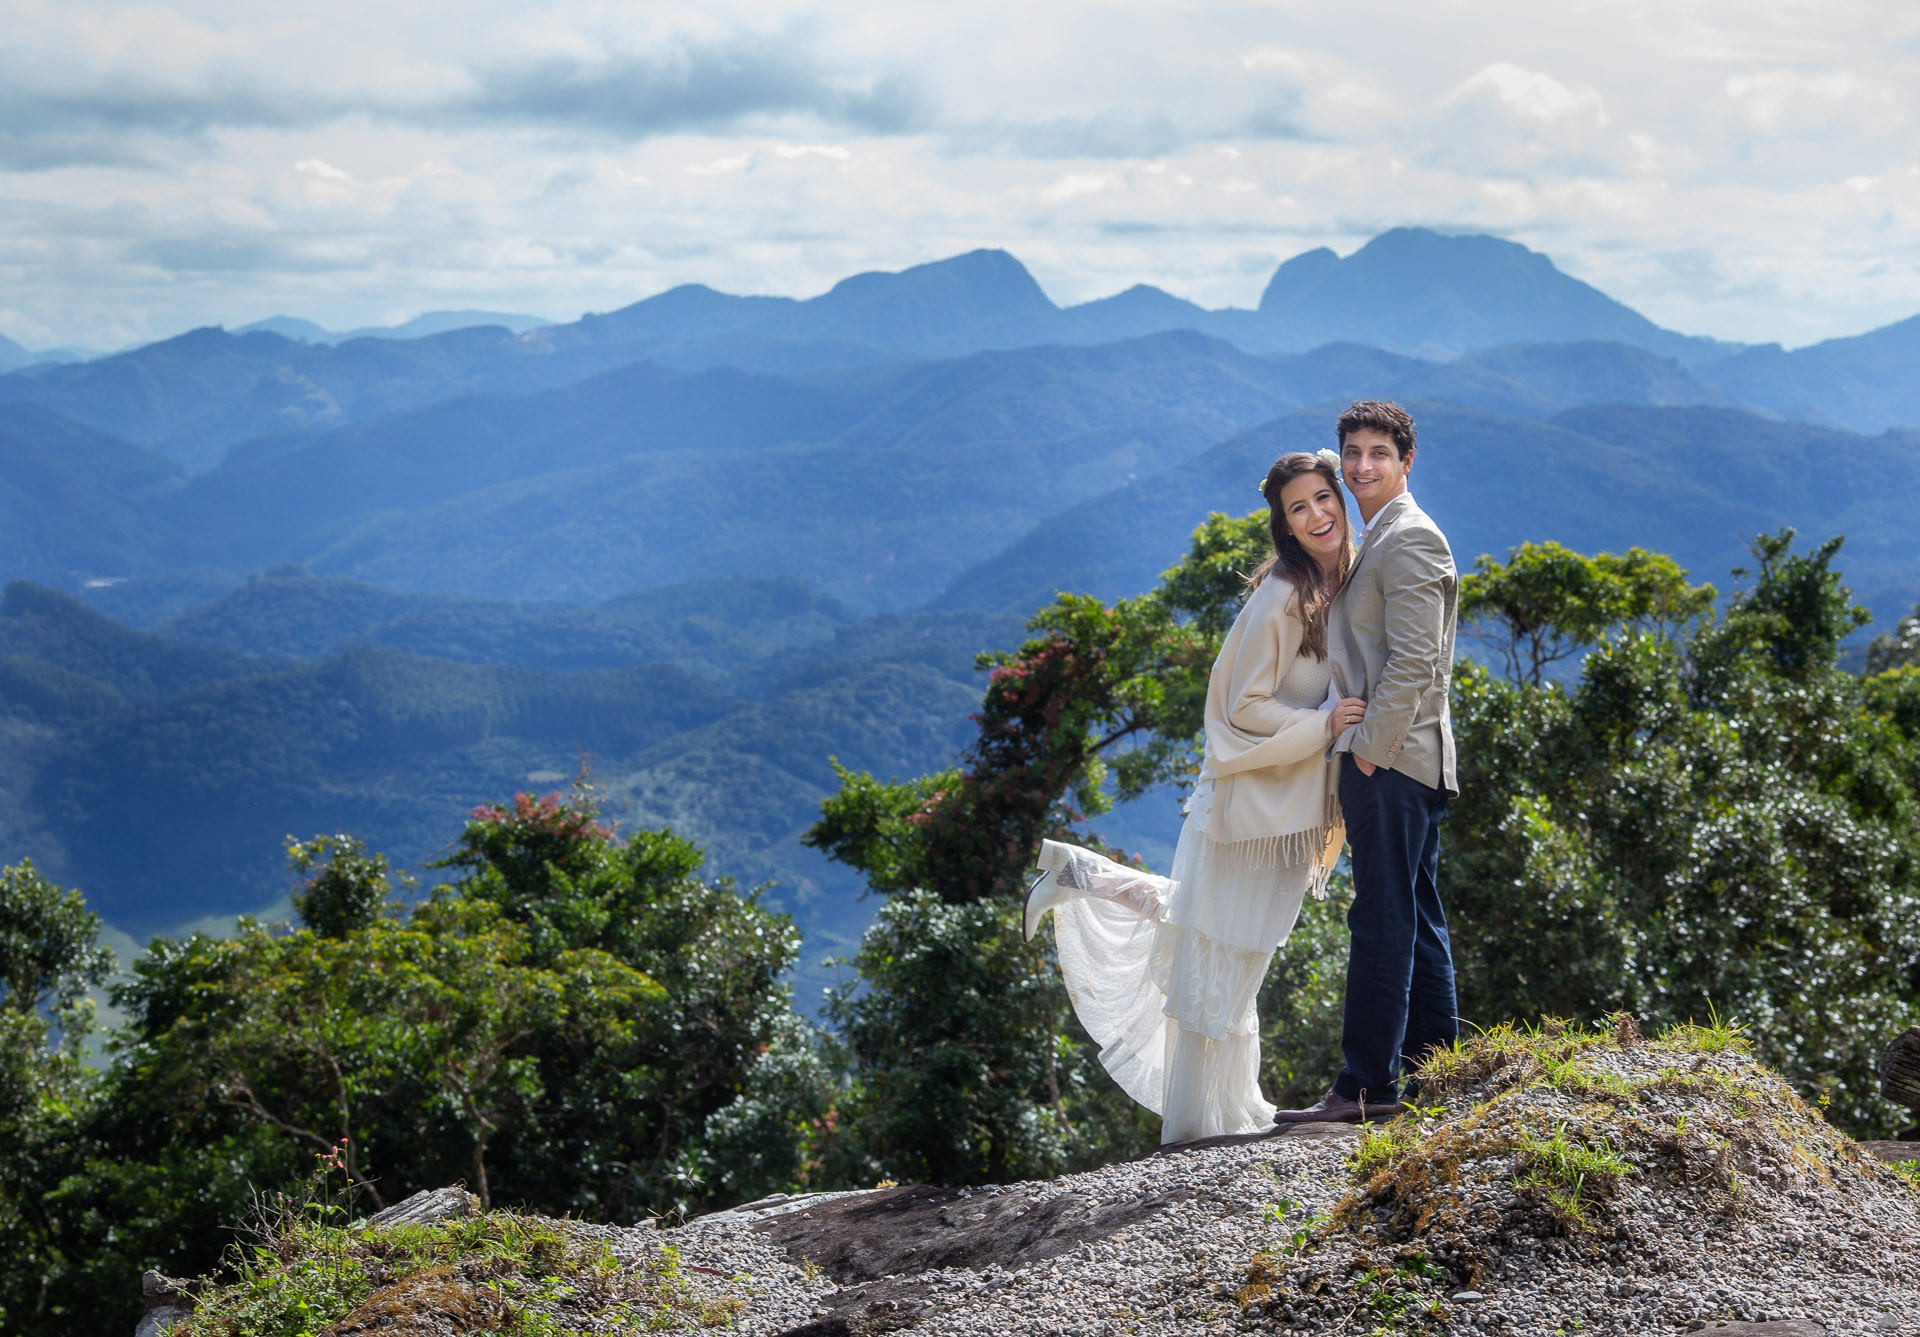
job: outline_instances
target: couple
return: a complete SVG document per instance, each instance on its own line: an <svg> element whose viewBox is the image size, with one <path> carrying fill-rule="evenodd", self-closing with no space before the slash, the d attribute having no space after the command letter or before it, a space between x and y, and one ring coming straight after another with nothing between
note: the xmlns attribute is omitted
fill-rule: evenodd
<svg viewBox="0 0 1920 1337"><path fill-rule="evenodd" d="M1258 1131L1275 1123L1355 1121L1397 1112L1402 1067L1457 1035L1453 966L1436 883L1439 822L1457 788L1448 701L1455 623L1456 572L1445 537L1407 491L1417 446L1414 421L1400 406L1365 400L1340 415L1333 451L1282 455L1262 482L1275 554L1249 578L1247 596L1211 671L1205 716L1205 755L1168 878L1158 877L1069 844L1044 841L1024 923L1030 938L1044 912L1053 911L1058 957L1075 1012L1101 1048L1100 1061L1132 1098L1162 1115L1162 1143ZM1259 1034L1255 1000L1277 946L1287 939L1309 888L1320 897L1345 839L1355 886L1342 1038L1345 1065L1322 1100L1308 1109L1275 1111L1258 1090ZM1341 479L1351 492L1363 522L1357 540L1350 532Z"/></svg>

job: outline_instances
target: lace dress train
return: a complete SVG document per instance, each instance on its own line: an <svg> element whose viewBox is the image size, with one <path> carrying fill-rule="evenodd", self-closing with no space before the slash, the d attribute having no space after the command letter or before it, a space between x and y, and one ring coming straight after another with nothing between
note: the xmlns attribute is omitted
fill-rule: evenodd
<svg viewBox="0 0 1920 1337"><path fill-rule="evenodd" d="M1032 895L1029 927L1042 909L1052 909L1060 968L1075 1012L1100 1048L1100 1061L1130 1097L1163 1116L1162 1143L1263 1130L1275 1112L1258 1087L1259 1033L1256 998L1275 950L1290 934L1308 888L1312 862L1253 864L1205 835L1205 792L1197 792L1178 843L1171 878L1130 868L1077 846L1045 841L1039 861L1044 873Z"/></svg>

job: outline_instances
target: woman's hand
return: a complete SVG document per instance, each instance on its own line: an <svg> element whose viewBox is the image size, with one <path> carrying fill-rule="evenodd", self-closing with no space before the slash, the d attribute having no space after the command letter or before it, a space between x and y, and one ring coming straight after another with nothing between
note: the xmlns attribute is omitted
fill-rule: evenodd
<svg viewBox="0 0 1920 1337"><path fill-rule="evenodd" d="M1328 730L1330 738L1336 739L1349 728L1362 721L1367 703L1361 698L1342 698L1329 712Z"/></svg>

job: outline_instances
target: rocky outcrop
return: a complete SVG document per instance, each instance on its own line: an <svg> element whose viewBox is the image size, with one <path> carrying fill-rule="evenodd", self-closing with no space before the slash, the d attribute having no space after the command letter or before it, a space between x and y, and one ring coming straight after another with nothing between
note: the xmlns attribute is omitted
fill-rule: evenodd
<svg viewBox="0 0 1920 1337"><path fill-rule="evenodd" d="M160 1337L193 1312L194 1302L186 1283L173 1280L154 1270L147 1270L142 1279L143 1315L136 1328L135 1337Z"/></svg>
<svg viewBox="0 0 1920 1337"><path fill-rule="evenodd" d="M382 1228L405 1224L420 1225L474 1215L479 1211L479 1200L460 1186L421 1191L375 1214L366 1223L371 1228Z"/></svg>
<svg viewBox="0 0 1920 1337"><path fill-rule="evenodd" d="M1881 1092L1885 1098L1907 1107L1913 1116L1915 1126L1902 1134L1902 1141L1920 1141L1920 1026L1911 1027L1892 1043L1883 1055L1879 1065Z"/></svg>
<svg viewBox="0 0 1920 1337"><path fill-rule="evenodd" d="M686 1330L722 1323L747 1337L865 1337L894 1332L957 1337L1185 1337L1189 1334L1426 1333L1615 1337L1702 1332L1721 1337L1912 1334L1920 1305L1920 1186L1905 1166L1915 1144L1857 1145L1722 1035L1649 1042L1619 1034L1498 1035L1464 1050L1446 1071L1427 1071L1429 1109L1376 1129L1312 1128L1161 1149L1133 1161L1042 1181L961 1188L906 1186L764 1199L667 1229L532 1222L566 1232L566 1249L619 1263L596 1283L653 1329ZM330 1331L433 1332L461 1330L449 1294L473 1297L503 1281L490 1255L420 1272L402 1304L385 1290L366 1297ZM416 1195L371 1222L429 1224L477 1210L458 1189ZM193 1303L182 1287L154 1275L141 1337L157 1337ZM613 1331L577 1322L565 1331Z"/></svg>
<svg viewBox="0 0 1920 1337"><path fill-rule="evenodd" d="M1369 1133L1217 1140L1058 1180L963 1190L906 1187L755 1203L660 1235L717 1275L752 1269L769 1302L741 1318L744 1331L780 1337L843 1337L898 1331L956 1337L1128 1334L1445 1332L1533 1337L1709 1332L1721 1337L1909 1333L1920 1304L1920 1191L1882 1160L1830 1128L1774 1076L1714 1035L1677 1043L1623 1042L1591 1034L1482 1046L1431 1088L1440 1112ZM774 1281L781 1264L803 1268L813 1288Z"/></svg>

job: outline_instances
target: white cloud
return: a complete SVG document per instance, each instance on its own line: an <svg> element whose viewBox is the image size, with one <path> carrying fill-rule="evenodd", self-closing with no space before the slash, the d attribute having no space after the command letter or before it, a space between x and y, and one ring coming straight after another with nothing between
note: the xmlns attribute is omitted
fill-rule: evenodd
<svg viewBox="0 0 1920 1337"><path fill-rule="evenodd" d="M1244 69L1258 73L1284 72L1290 74L1301 74L1308 70L1308 62L1304 57L1284 47L1270 45L1257 48L1246 53L1240 58Z"/></svg>
<svg viewBox="0 0 1920 1337"><path fill-rule="evenodd" d="M1795 118L1793 112L1818 114L1834 105L1854 98L1865 91L1863 80L1849 71L1830 71L1815 75L1785 70L1774 70L1761 73L1729 77L1725 84L1726 94L1742 105L1753 124L1763 129L1772 130Z"/></svg>
<svg viewBox="0 0 1920 1337"><path fill-rule="evenodd" d="M345 183L353 180L350 174L320 159L315 158L299 161L294 164L297 171L328 181Z"/></svg>
<svg viewBox="0 0 1920 1337"><path fill-rule="evenodd" d="M811 156L816 156L843 163L848 162L852 156L850 150L844 146L830 145L807 145L779 144L774 147L774 152L782 158L793 159Z"/></svg>
<svg viewBox="0 0 1920 1337"><path fill-rule="evenodd" d="M815 293L859 269L894 268L984 245L1012 249L1063 302L1152 281L1207 305L1252 304L1267 279L1246 256L1282 258L1322 244L1347 252L1381 229L1407 223L1494 230L1525 243L1668 325L1727 337L1795 342L1862 329L1920 311L1920 99L1920 7L1865 0L1759 7L1746 0L1619 0L1542 9L1534 0L1443 6L1392 0L1365 9L1231 0L1191 8L1109 0L978 0L965 7L892 6L880 0L708 0L700 6L615 6L605 0L337 2L326 17L220 0L9 0L0 60L0 276L14 328L36 321L58 342L99 346L285 310L342 328L392 312L468 305L570 318L694 280L737 292Z"/></svg>
<svg viewBox="0 0 1920 1337"><path fill-rule="evenodd" d="M699 176L713 176L745 172L752 162L752 154L740 154L716 158L702 164L687 165L683 170L687 173Z"/></svg>
<svg viewBox="0 0 1920 1337"><path fill-rule="evenodd" d="M1120 177L1110 173L1074 173L1061 178L1040 192L1040 198L1052 202L1061 202L1113 189L1121 184Z"/></svg>
<svg viewBox="0 0 1920 1337"><path fill-rule="evenodd" d="M1605 124L1607 116L1601 95L1591 87L1568 85L1550 75L1506 61L1496 61L1481 68L1451 91L1444 100L1445 104L1457 103L1481 93L1490 93L1513 111L1538 121L1551 122L1577 115L1590 116L1596 123Z"/></svg>

